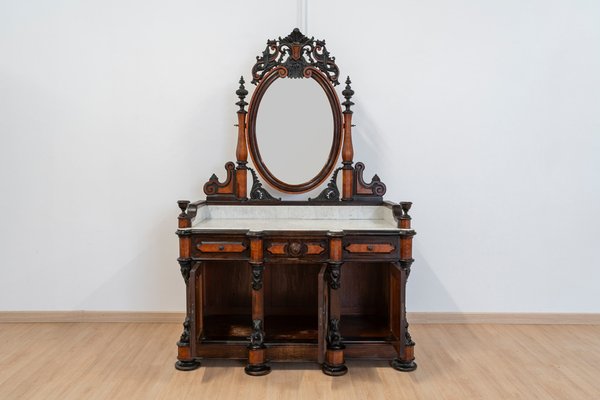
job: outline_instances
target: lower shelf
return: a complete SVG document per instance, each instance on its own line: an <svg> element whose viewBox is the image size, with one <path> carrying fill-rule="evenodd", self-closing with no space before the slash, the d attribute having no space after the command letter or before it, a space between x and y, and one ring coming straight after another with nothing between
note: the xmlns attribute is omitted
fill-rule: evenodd
<svg viewBox="0 0 600 400"><path fill-rule="evenodd" d="M318 340L318 321L316 316L273 316L265 317L264 329L265 333L265 342L272 343L295 343L316 344ZM391 340L387 319L379 316L369 315L355 316L343 316L340 323L340 328L345 343L372 341L382 342ZM204 317L204 333L202 341L239 341L246 342L251 333L251 318L246 315L216 315Z"/></svg>

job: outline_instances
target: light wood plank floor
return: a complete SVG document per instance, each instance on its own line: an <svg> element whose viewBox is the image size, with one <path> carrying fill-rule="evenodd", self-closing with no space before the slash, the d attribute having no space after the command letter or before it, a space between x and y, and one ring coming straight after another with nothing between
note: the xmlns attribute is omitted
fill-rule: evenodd
<svg viewBox="0 0 600 400"><path fill-rule="evenodd" d="M390 368L386 362L348 361L349 372L346 376L334 378L323 375L315 363L273 363L273 373L264 377L249 377L244 374L241 361L205 360L202 368L191 372L176 371L173 367L176 355L175 343L181 331L180 324L108 323L53 323L11 324L0 324L0 399L211 399L278 399L345 399L571 399L600 399L600 326L566 325L412 325L412 337L417 343L416 352L419 368L413 373L401 373Z"/></svg>

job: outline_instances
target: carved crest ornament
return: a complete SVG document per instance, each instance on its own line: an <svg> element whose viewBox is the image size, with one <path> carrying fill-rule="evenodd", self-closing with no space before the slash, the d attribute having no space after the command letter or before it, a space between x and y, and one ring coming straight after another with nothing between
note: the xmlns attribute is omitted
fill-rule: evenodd
<svg viewBox="0 0 600 400"><path fill-rule="evenodd" d="M376 174L370 183L365 182L363 175L365 167L360 161L354 165L352 139L352 98L354 91L351 87L351 81L347 77L345 89L341 92L346 101L340 101L333 87L339 84L339 76L340 72L335 59L326 48L325 41L306 36L296 28L289 35L268 41L262 53L256 57L256 61L251 71L252 78L251 83L257 86L252 96L256 96L260 99L274 79L285 78L316 78L332 103L335 121L338 114L340 123L334 127L334 131L339 132L340 141L334 140L334 149L337 145L337 151L331 151L329 159L318 178L314 178L311 184L298 188L284 183L276 188L284 192L299 193L309 191L324 180L327 176L331 177L325 188L315 197L307 200L314 204L347 201L381 203L386 190L385 185ZM271 195L261 182L257 173L248 166L248 149L252 152L256 145L249 132L255 122L249 118L248 113L255 117L257 111L252 109L254 101L250 101L250 109L246 111L248 104L245 99L249 92L244 86L245 80L241 77L236 91L238 111L238 141L236 153L237 163L229 162L225 163L226 177L222 183L214 173L203 187L208 202L245 202L276 203L283 201ZM263 167L261 158L252 156L254 163L262 177L272 184L280 180L264 175L268 169ZM342 156L342 166L334 170L340 152ZM252 181L250 193L247 188L249 170ZM342 190L338 188L338 174L341 170Z"/></svg>

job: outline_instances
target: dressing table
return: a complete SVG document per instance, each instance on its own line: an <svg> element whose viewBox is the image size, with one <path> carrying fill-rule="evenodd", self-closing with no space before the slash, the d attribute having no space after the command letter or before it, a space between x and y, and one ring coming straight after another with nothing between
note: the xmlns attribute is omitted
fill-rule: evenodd
<svg viewBox="0 0 600 400"><path fill-rule="evenodd" d="M375 175L369 183L363 179L365 164L355 161L352 141L353 91L348 77L340 102L336 89L340 69L322 41L307 37L296 28L290 35L269 41L252 68L252 83L256 85L249 104L245 101L248 92L242 77L236 94L238 98L236 162L227 162L223 181L213 174L204 186L205 201L178 201L179 266L186 286L186 315L179 341L176 369L195 370L205 358L247 359L245 372L250 375L265 375L271 371L271 363L278 361L311 361L320 363L325 374L334 376L346 374L346 358L385 359L398 371L414 371L414 344L409 333L405 303L406 285L412 262L412 239L416 232L411 227L410 202L393 203L383 200L387 186ZM293 197L312 191L317 195L297 201ZM293 198L281 200L275 192Z"/></svg>

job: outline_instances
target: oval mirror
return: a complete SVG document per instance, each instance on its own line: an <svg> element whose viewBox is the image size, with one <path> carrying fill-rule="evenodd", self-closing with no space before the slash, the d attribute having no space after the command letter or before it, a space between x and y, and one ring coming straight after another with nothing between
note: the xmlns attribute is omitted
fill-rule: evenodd
<svg viewBox="0 0 600 400"><path fill-rule="evenodd" d="M309 191L321 184L331 173L336 164L341 145L341 110L336 93L328 81L319 74L313 73L310 79L299 79L281 78L275 73L259 84L253 97L249 110L248 134L250 154L259 173L270 185L283 192L298 193Z"/></svg>

